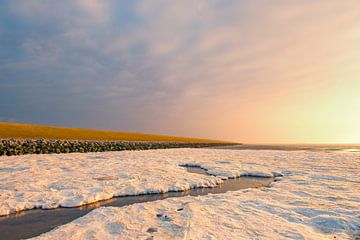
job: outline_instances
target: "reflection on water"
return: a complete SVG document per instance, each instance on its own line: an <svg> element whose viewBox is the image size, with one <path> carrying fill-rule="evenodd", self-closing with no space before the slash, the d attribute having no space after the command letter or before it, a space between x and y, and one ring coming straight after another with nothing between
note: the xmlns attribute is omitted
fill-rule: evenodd
<svg viewBox="0 0 360 240"><path fill-rule="evenodd" d="M48 210L43 210L39 209L24 211L4 217L0 217L0 239L20 239L33 237L49 231L58 226L62 225L82 216L94 209L103 206L115 206L120 207L136 203L149 202L174 197L195 196L206 195L210 193L215 194L224 193L228 191L235 191L240 189L264 187L269 186L270 183L273 182L273 178L241 177L239 178L226 180L223 184L213 188L199 188L181 192L170 192L162 194L150 194L134 196L126 196L114 198L75 208L60 208ZM206 170L192 167L193 168L188 168L188 172L207 175Z"/></svg>
<svg viewBox="0 0 360 240"><path fill-rule="evenodd" d="M194 173L204 175L209 175L206 170L200 167L188 166L184 166L186 165L182 166L185 167L187 171L187 172L192 173Z"/></svg>

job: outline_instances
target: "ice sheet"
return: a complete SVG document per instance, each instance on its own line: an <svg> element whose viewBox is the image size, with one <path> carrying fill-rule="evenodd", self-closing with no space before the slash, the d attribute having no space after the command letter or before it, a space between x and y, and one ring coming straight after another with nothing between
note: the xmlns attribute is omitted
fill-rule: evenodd
<svg viewBox="0 0 360 240"><path fill-rule="evenodd" d="M83 217L41 236L42 239L87 239L93 237L98 239L145 238L153 236L157 239L197 239L205 238L224 239L335 239L354 238L360 234L360 153L253 150L189 149L167 149L146 151L51 155L30 155L2 158L0 162L0 191L1 215L22 209L38 207L74 206L114 196L187 189L191 187L215 185L222 178L244 175L269 176L277 176L278 181L272 184L270 188L250 189L223 194L198 197L189 197L139 204L121 208L100 208ZM214 177L189 173L178 165L182 164L197 165L220 177ZM167 215L169 219L156 217L160 213ZM158 232L148 233L148 228L156 228ZM178 207L184 210L177 211Z"/></svg>

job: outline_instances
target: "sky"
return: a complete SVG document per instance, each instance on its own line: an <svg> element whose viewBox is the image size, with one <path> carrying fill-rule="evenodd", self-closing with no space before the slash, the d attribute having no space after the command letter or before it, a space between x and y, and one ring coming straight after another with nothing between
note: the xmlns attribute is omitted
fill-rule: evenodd
<svg viewBox="0 0 360 240"><path fill-rule="evenodd" d="M337 1L329 0L246 0L170 1L146 0L142 1L90 0L0 0L0 121L139 132L221 139L249 143L360 143L360 9L358 0Z"/></svg>

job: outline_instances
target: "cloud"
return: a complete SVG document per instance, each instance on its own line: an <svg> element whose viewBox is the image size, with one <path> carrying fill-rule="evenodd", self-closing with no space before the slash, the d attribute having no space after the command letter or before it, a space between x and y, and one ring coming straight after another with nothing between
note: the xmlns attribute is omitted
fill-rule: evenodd
<svg viewBox="0 0 360 240"><path fill-rule="evenodd" d="M97 0L78 0L78 4L80 7L82 9L88 13L92 18L95 18L100 21L107 21L109 16L109 11L108 6L105 1Z"/></svg>
<svg viewBox="0 0 360 240"><path fill-rule="evenodd" d="M277 1L135 1L103 1L97 0L59 1L17 0L4 1L0 29L3 33L0 57L0 104L6 117L19 119L20 121L73 126L127 130L257 141L269 141L278 135L277 141L301 134L295 130L295 117L305 120L305 114L291 112L283 101L294 103L293 107L299 109L308 106L307 99L314 99L321 92L329 99L330 87L346 80L340 72L359 61L356 57L360 18L355 1L340 3L336 1L303 1L299 2ZM286 124L287 131L275 133L273 129ZM309 122L308 129L314 129L318 126ZM325 119L330 114L318 117ZM358 75L355 69L352 74ZM292 119L285 123L286 118Z"/></svg>

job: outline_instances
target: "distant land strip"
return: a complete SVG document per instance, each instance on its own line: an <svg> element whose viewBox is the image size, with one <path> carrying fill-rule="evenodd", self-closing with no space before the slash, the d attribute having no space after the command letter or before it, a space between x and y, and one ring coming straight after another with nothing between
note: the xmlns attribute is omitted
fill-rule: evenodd
<svg viewBox="0 0 360 240"><path fill-rule="evenodd" d="M20 124L0 122L0 156L7 156L29 154L69 153L76 152L82 153L87 152L121 151L126 150L142 150L153 149L176 148L188 147L193 148L208 147L212 147L238 144L224 141L196 138L179 137L137 133L107 131L45 126L26 124Z"/></svg>

